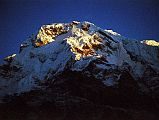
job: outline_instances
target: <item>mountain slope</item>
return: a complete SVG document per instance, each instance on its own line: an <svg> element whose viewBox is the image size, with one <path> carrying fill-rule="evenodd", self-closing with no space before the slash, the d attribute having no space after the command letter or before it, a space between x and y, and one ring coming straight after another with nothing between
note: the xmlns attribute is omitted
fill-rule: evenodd
<svg viewBox="0 0 159 120"><path fill-rule="evenodd" d="M36 82L45 80L53 77L67 69L74 71L84 71L89 75L90 74L99 79L107 86L112 86L117 83L121 75L121 70L127 70L132 76L135 80L142 79L157 79L158 75L159 63L158 47L153 47L143 44L138 41L130 40L121 36L110 31L105 30L105 31L89 22L84 22L80 23L75 21L74 22L66 24L61 23L57 24L45 25L41 27L37 36L31 38L22 44L20 49L20 53L15 56L11 56L5 59L6 62L1 66L1 91L1 95L6 94L19 93L23 92L28 91L37 86ZM85 70L91 63L93 68L91 71L85 71ZM154 75L149 75L150 70L152 70ZM119 71L116 73L113 71ZM144 77L148 75L148 78Z"/></svg>
<svg viewBox="0 0 159 120"><path fill-rule="evenodd" d="M2 101L7 96L21 96L23 102L27 104L36 104L40 105L45 102L55 101L55 106L63 106L67 105L72 106L79 104L84 104L110 105L116 107L140 109L138 108L147 109L153 106L159 107L157 102L153 102L159 100L158 96L159 94L159 48L156 46L150 46L141 41L133 40L123 37L119 34L110 30L104 30L88 22L80 22L74 21L71 23L56 23L42 26L37 35L33 36L21 44L19 53L8 57L4 59L5 61L0 67L0 97ZM145 100L145 102L141 101Z"/></svg>

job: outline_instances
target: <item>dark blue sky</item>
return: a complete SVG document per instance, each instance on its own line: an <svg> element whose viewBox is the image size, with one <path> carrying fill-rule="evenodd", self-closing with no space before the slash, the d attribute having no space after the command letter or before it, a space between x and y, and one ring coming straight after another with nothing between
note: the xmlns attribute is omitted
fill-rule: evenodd
<svg viewBox="0 0 159 120"><path fill-rule="evenodd" d="M92 22L96 25L104 29L111 29L125 36L130 38L141 39L155 39L159 41L159 0L0 0L0 59L5 57L14 53L18 53L20 44L28 37L33 33L37 33L37 32L41 25L56 22L70 22L74 20L83 21L88 21Z"/></svg>

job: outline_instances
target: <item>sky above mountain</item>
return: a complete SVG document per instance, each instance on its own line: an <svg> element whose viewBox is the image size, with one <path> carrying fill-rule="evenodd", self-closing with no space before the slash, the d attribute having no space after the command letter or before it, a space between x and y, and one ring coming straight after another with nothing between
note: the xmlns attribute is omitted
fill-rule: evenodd
<svg viewBox="0 0 159 120"><path fill-rule="evenodd" d="M36 34L41 26L45 24L64 22L70 22L74 20L83 21L87 21L91 22L100 27L104 29L111 29L117 32L126 37L137 39L154 39L159 41L159 0L0 0L0 57L0 61L5 57L14 53L18 53L20 44L25 40L32 34Z"/></svg>

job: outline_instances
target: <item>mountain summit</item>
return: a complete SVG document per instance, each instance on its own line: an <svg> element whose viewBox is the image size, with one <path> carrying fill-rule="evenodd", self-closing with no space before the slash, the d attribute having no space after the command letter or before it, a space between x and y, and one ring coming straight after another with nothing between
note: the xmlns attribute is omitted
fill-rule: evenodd
<svg viewBox="0 0 159 120"><path fill-rule="evenodd" d="M83 101L87 102L90 101L94 103L103 104L115 105L115 103L119 103L124 104L123 99L128 102L128 107L132 101L134 105L139 99L140 103L143 99L153 95L152 100L159 100L156 96L159 95L159 47L149 44L144 41L133 40L123 37L119 34L110 30L104 30L89 22L80 22L74 21L70 23L55 23L47 25L43 25L40 29L37 35L32 36L21 44L19 53L8 57L4 59L4 63L0 67L0 98L4 98L6 96L20 96L26 94L30 94L34 91L42 91L46 95L38 95L41 99L41 96L47 101L49 99L53 100L55 104L58 103L58 97L54 94L59 93L62 97L66 92L69 99L74 99L78 101ZM46 97L48 94L51 87L51 97ZM117 106L123 106L118 104ZM111 101L112 99L116 102ZM37 101L38 97L35 101Z"/></svg>

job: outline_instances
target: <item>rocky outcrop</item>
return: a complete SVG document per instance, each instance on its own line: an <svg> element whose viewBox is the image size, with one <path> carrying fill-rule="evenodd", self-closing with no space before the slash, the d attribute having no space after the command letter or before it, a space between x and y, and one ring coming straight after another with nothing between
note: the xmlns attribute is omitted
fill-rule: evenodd
<svg viewBox="0 0 159 120"><path fill-rule="evenodd" d="M19 54L14 55L7 57L2 65L0 65L0 95L1 101L8 104L14 102L18 104L23 104L27 106L37 106L39 107L48 104L53 106L58 109L62 109L73 112L75 107L77 111L82 110L87 106L95 109L95 107L102 109L106 112L111 111L118 116L118 111L125 115L123 119L128 119L129 117L133 120L135 120L136 111L140 112L154 111L158 110L159 104L159 48L156 46L152 46L136 40L132 40L122 36L119 34L110 30L104 30L88 22L80 22L74 21L71 23L58 23L42 26L37 35L33 36L21 44L20 50Z"/></svg>
<svg viewBox="0 0 159 120"><path fill-rule="evenodd" d="M55 37L62 34L67 32L67 30L66 30L64 25L62 24L51 24L53 25L49 25L45 26L45 25L40 28L42 29L40 29L36 39L34 43L36 47L42 46L54 41Z"/></svg>

